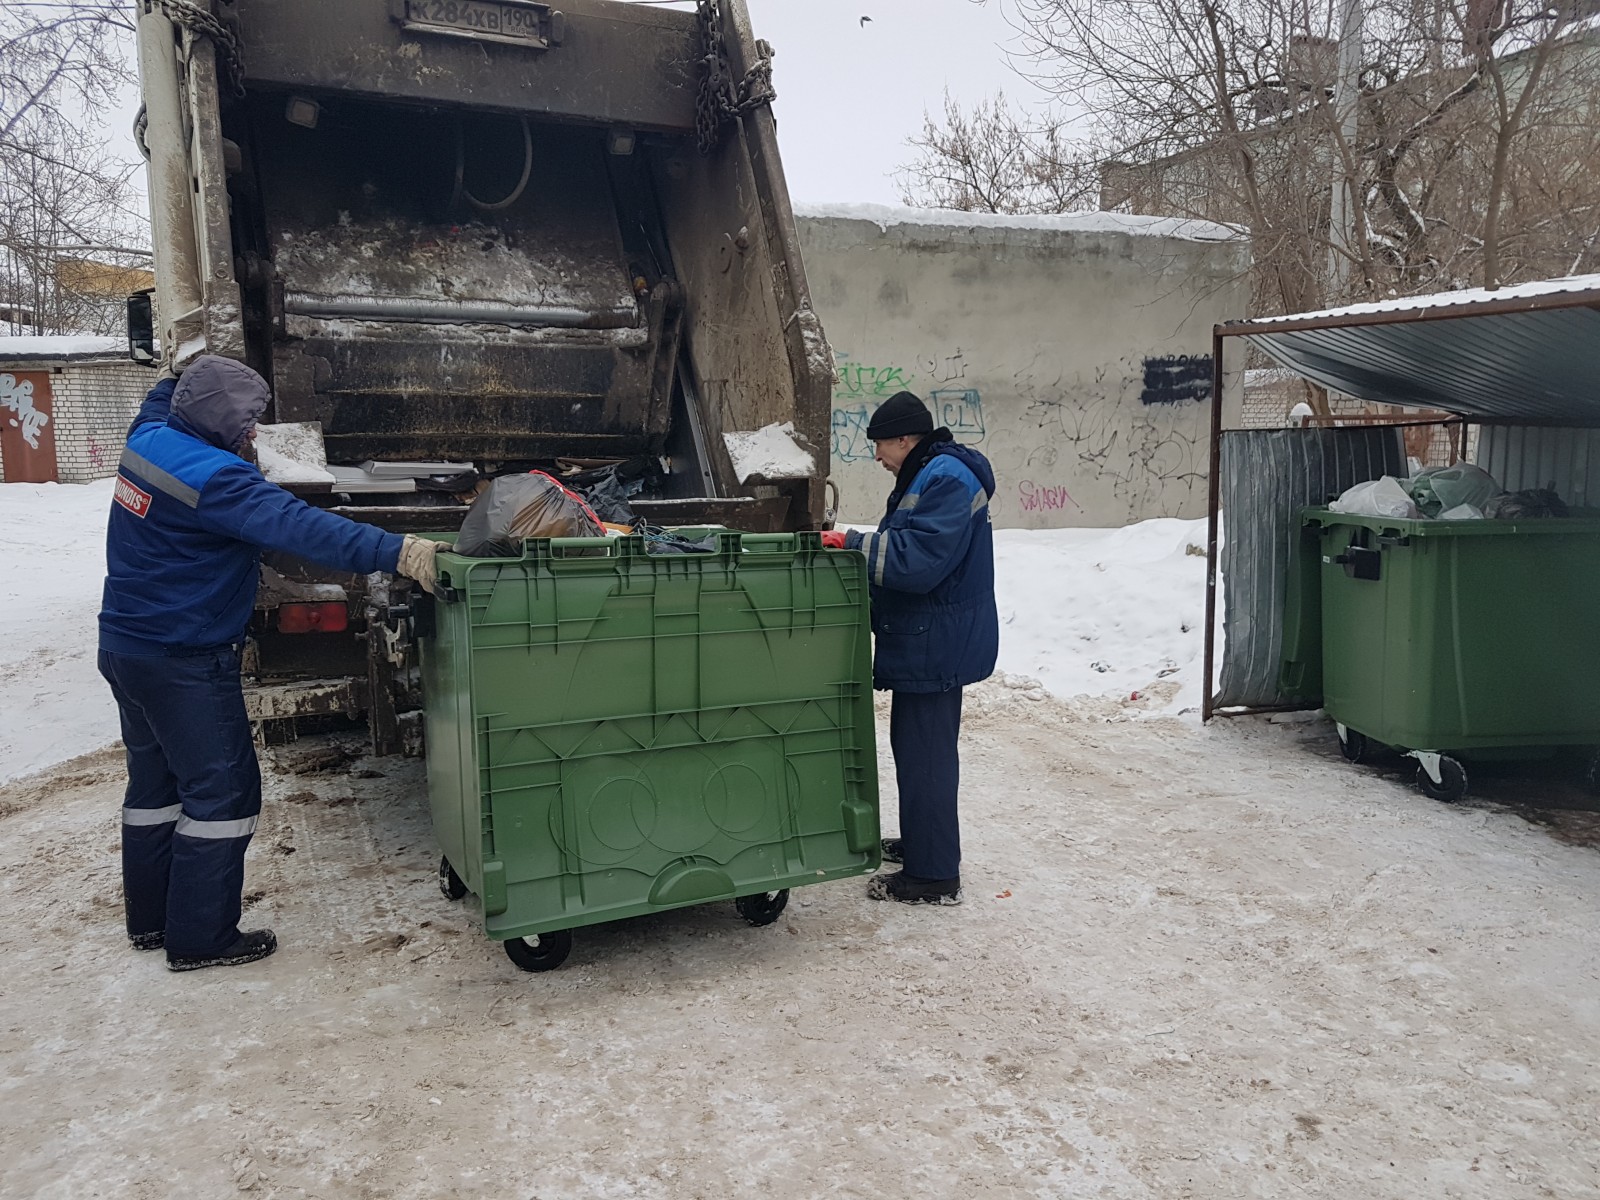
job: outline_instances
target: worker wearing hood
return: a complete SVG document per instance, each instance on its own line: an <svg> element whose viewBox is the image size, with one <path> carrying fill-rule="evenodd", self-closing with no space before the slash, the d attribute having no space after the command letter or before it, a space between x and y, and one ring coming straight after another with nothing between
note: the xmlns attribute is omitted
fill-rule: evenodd
<svg viewBox="0 0 1600 1200"><path fill-rule="evenodd" d="M262 549L284 551L329 568L356 574L397 571L432 587L437 544L386 532L313 507L268 481L242 456L268 403L269 386L255 371L233 360L205 354L175 380L158 382L134 420L119 466L108 525L106 581L100 618L99 667L118 702L129 777L123 810L123 880L128 935L138 949L164 949L173 970L255 961L272 953L277 942L271 930L239 931L245 853L261 807L260 775L240 683L240 654L252 612Z"/></svg>

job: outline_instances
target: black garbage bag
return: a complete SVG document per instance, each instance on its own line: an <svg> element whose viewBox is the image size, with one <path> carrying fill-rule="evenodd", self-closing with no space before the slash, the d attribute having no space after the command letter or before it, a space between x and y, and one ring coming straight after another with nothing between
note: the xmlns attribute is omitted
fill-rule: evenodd
<svg viewBox="0 0 1600 1200"><path fill-rule="evenodd" d="M525 538L605 537L604 525L584 500L541 471L496 478L472 504L463 522L455 547L456 553L477 557L508 557L520 555Z"/></svg>
<svg viewBox="0 0 1600 1200"><path fill-rule="evenodd" d="M583 489L591 508L601 520L613 524L630 526L636 521L636 515L629 503L626 489L616 473L613 471L604 475L596 482Z"/></svg>
<svg viewBox="0 0 1600 1200"><path fill-rule="evenodd" d="M1509 493L1503 493L1488 500L1484 507L1485 517L1491 519L1565 518L1570 516L1569 508L1559 495L1551 488L1538 488Z"/></svg>

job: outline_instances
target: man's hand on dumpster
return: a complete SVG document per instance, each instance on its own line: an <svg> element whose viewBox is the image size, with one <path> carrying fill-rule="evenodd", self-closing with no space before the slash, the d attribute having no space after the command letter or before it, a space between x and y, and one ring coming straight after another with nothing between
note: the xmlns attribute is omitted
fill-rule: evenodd
<svg viewBox="0 0 1600 1200"><path fill-rule="evenodd" d="M424 590L431 593L437 581L436 553L442 548L450 548L446 543L405 535L399 558L397 572L418 582Z"/></svg>
<svg viewBox="0 0 1600 1200"><path fill-rule="evenodd" d="M821 537L824 547L830 549L846 549L846 535L844 531L838 530L828 530L822 532Z"/></svg>

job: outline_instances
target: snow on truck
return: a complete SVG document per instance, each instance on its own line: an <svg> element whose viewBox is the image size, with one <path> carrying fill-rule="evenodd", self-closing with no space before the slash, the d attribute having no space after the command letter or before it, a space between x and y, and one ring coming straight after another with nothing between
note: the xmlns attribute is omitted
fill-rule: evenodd
<svg viewBox="0 0 1600 1200"><path fill-rule="evenodd" d="M231 0L140 0L138 42L156 279L155 293L129 300L134 357L178 369L201 352L228 355L258 370L274 392L259 450L265 474L312 503L401 533L457 529L481 480L529 469L616 471L637 514L655 525L722 525L761 533L821 527L832 365L808 292L770 111L771 48L753 37L744 0L703 0L693 12L606 0ZM365 717L377 754L416 748L418 704L411 597L386 576L340 577L298 560L267 556L245 658L247 707L270 741L319 716ZM729 452L774 424L793 424L801 467L736 462Z"/></svg>

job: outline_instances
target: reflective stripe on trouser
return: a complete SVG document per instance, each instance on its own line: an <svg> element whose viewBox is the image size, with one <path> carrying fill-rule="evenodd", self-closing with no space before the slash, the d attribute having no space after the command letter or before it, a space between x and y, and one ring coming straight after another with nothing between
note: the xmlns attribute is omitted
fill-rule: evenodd
<svg viewBox="0 0 1600 1200"><path fill-rule="evenodd" d="M137 656L100 651L98 664L119 705L129 779L123 810L123 882L129 933L165 930L168 955L203 956L225 949L238 935L245 853L261 807L260 777L240 685L238 652L222 650L183 657Z"/></svg>
<svg viewBox="0 0 1600 1200"><path fill-rule="evenodd" d="M959 741L962 689L930 693L892 692L890 736L898 786L903 865L907 874L928 879L949 879L958 876L961 858L958 810L959 776Z"/></svg>

